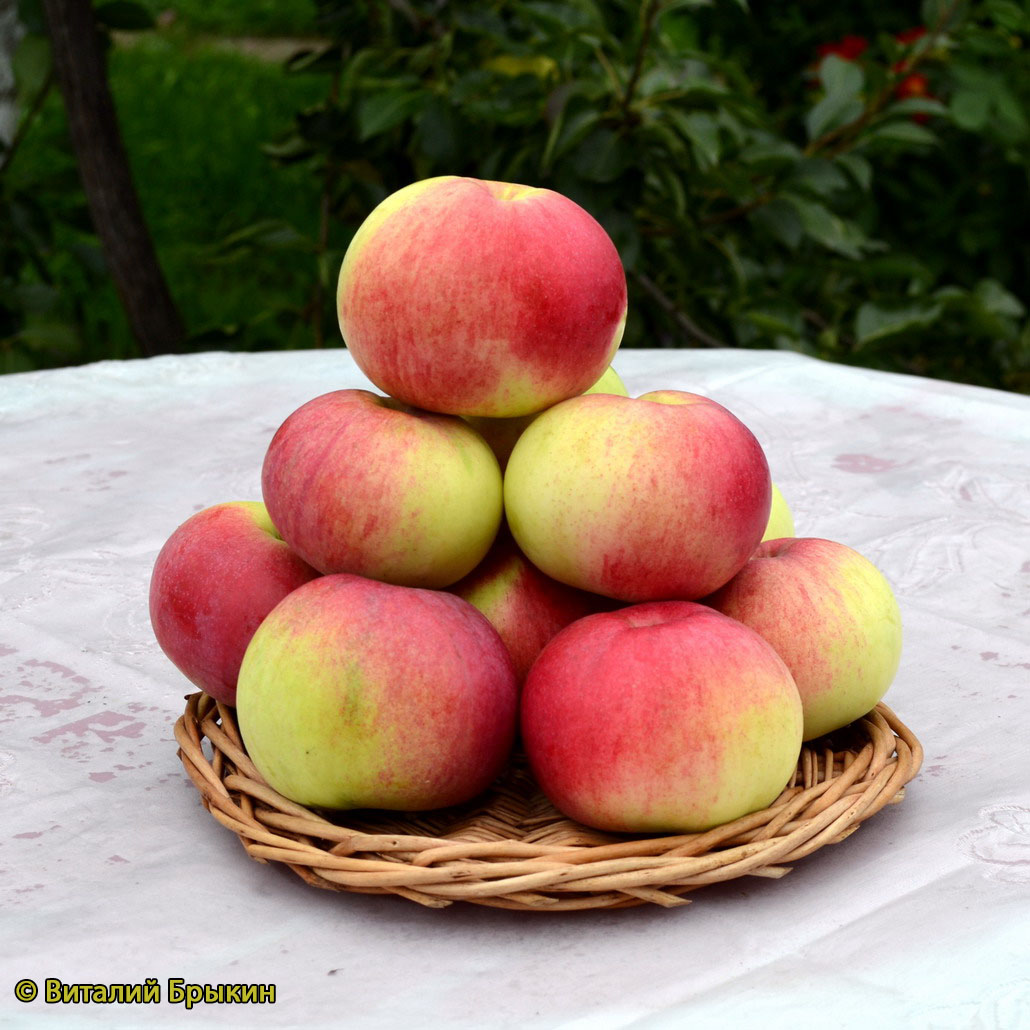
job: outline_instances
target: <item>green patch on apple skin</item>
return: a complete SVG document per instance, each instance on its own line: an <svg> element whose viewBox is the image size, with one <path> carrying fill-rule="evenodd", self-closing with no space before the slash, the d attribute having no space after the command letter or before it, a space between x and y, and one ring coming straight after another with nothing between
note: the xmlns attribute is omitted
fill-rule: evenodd
<svg viewBox="0 0 1030 1030"><path fill-rule="evenodd" d="M522 571L520 559L513 557L492 575L490 579L477 585L473 590L464 592L461 595L489 619L496 617L498 613L504 609Z"/></svg>
<svg viewBox="0 0 1030 1030"><path fill-rule="evenodd" d="M279 540L283 539L272 521L263 502L251 501L233 502L249 512L258 528Z"/></svg>
<svg viewBox="0 0 1030 1030"><path fill-rule="evenodd" d="M273 621L260 627L245 656L239 679L237 706L240 728L253 763L273 788L299 804L333 808L351 808L356 796L352 774L367 767L381 745L374 730L378 712L367 696L364 672L358 659L322 646L303 631L291 633ZM346 742L341 740L340 727L348 727Z"/></svg>

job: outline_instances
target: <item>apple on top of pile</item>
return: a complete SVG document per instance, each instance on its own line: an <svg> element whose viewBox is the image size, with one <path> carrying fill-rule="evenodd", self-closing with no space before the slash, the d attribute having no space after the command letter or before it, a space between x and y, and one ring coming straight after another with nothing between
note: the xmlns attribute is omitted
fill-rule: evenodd
<svg viewBox="0 0 1030 1030"><path fill-rule="evenodd" d="M194 515L174 532L157 557L150 592L150 615L159 646L191 682L236 710L240 733L257 770L285 797L315 808L425 810L467 801L488 787L509 760L517 732L539 785L561 813L601 830L660 833L700 831L768 806L793 776L802 742L846 725L872 709L893 681L902 647L898 606L884 576L865 558L840 542L794 538L791 517L754 434L726 408L704 396L665 388L632 399L609 364L621 341L627 306L625 275L612 240L586 211L556 191L449 176L414 183L386 198L358 229L341 264L337 300L341 332L358 366L386 396L359 389L335 390L312 399L288 417L272 438L262 469L262 500L222 503Z"/></svg>

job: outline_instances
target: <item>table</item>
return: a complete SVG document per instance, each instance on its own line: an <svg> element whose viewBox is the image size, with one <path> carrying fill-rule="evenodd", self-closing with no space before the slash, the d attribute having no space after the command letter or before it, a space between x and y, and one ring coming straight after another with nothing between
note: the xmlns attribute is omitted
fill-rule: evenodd
<svg viewBox="0 0 1030 1030"><path fill-rule="evenodd" d="M205 813L177 758L171 729L191 688L157 648L146 613L149 572L161 543L191 513L223 500L258 499L262 455L276 427L301 403L330 389L369 386L344 350L249 354L205 353L0 377L0 893L0 1022L5 1026L145 1026L559 1028L566 1030L735 1026L1030 1027L1030 772L1025 735L1030 727L1030 397L834 365L790 353L743 351L622 351L614 362L633 394L665 386L709 394L747 422L766 449L774 478L793 508L799 535L828 537L855 547L881 567L898 594L907 636L901 669L886 699L925 744L926 762L902 804L886 807L845 841L808 856L783 880L743 879L697 892L688 906L558 914L505 912L462 904L431 911L397 898L337 894L311 889L286 870L248 860L235 837ZM62 984L159 985L160 1001L118 1004L45 1002L47 978ZM274 1004L199 1002L187 1014L177 985L276 985ZM35 1001L16 1001L15 984L28 978L38 985Z"/></svg>

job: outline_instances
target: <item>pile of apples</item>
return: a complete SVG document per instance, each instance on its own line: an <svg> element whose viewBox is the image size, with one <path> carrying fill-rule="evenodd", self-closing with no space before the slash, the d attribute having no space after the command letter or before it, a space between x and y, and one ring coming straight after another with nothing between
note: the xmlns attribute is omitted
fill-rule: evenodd
<svg viewBox="0 0 1030 1030"><path fill-rule="evenodd" d="M793 775L802 742L842 727L873 709L894 678L902 648L899 611L887 581L866 558L839 542L795 538L789 511L773 485L763 448L744 424L715 400L666 389L631 398L609 365L622 337L627 305L625 276L615 246L591 215L557 192L511 184L445 176L416 183L388 197L359 228L342 263L337 299L341 330L356 363L384 396L360 389L335 390L304 403L274 434L262 466L262 501L222 503L196 514L175 531L156 559L149 608L157 642L190 681L235 710L250 757L271 786L293 801L316 808L424 810L466 802L488 787L508 762L518 736L544 794L567 816L603 830L658 833L700 831L769 805Z"/></svg>

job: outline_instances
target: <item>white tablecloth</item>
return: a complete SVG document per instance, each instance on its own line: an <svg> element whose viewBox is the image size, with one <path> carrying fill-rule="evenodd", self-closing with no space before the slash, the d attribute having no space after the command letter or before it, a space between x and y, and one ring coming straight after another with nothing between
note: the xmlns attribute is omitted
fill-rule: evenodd
<svg viewBox="0 0 1030 1030"><path fill-rule="evenodd" d="M773 475L795 512L798 534L842 540L875 561L896 588L907 634L900 672L886 700L922 740L927 760L902 803L882 810L845 841L804 859L783 880L745 879L694 893L690 906L545 915L491 910L463 904L430 911L398 898L336 894L310 888L285 869L250 861L233 835L205 813L178 760L171 729L191 688L156 646L147 615L148 578L157 551L174 528L195 511L224 500L258 499L262 455L275 429L300 403L331 389L368 385L343 350L250 355L205 354L6 376L0 387L0 1026L186 1025L499 1028L860 1027L1030 1027L1030 398L940 382L835 366L783 352L620 352L615 363L633 394L664 386L709 394L746 421L767 450ZM162 1001L150 1005L46 1004L46 978L69 984L160 983ZM166 986L175 977L189 984L276 984L275 1004L172 1004ZM27 978L38 984L36 1001L18 1002L14 985Z"/></svg>

